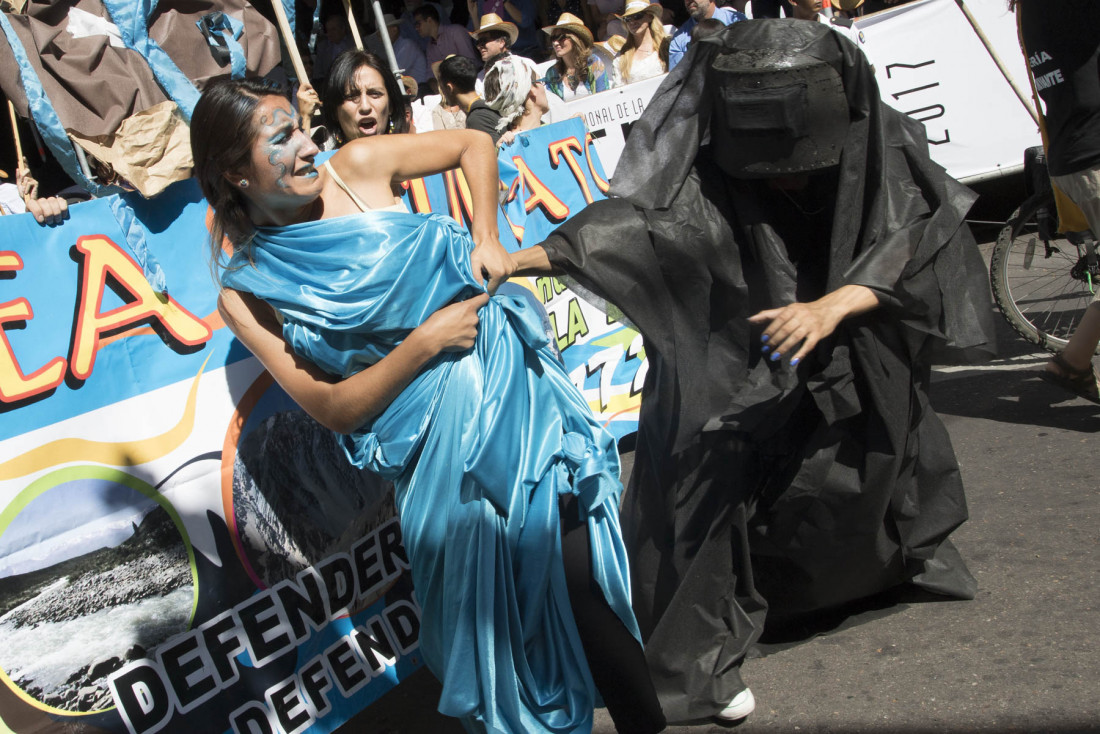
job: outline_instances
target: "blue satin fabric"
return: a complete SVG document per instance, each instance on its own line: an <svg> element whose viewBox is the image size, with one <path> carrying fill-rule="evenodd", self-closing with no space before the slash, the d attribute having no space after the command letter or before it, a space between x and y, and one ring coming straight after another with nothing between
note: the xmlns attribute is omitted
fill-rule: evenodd
<svg viewBox="0 0 1100 734"><path fill-rule="evenodd" d="M590 534L593 574L618 617L638 636L630 602L627 561L618 523L619 465L614 439L598 423L552 353L538 315L525 300L497 295L480 312L480 330L473 350L436 357L379 417L342 440L351 461L394 480L403 536L422 613L421 647L426 663L443 683L440 712L462 718L469 730L499 732L590 731L596 695L572 616L561 560L558 495L575 493ZM259 230L253 244L253 267L239 252L221 278L225 286L253 293L283 313L283 336L296 352L334 374L348 376L379 360L438 308L485 290L473 277L468 260L472 241L451 219L443 216L374 211L335 219Z"/></svg>

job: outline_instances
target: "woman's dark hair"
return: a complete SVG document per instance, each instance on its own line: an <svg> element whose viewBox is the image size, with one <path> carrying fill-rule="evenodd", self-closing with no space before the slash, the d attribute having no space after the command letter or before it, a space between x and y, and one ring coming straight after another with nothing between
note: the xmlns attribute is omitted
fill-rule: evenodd
<svg viewBox="0 0 1100 734"><path fill-rule="evenodd" d="M349 50L337 56L331 67L322 92L322 117L325 127L341 144L347 142L340 127L337 115L338 108L349 95L358 91L355 85L355 77L358 70L364 67L372 68L382 77L387 95L389 107L389 123L383 127L382 132L405 133L409 132L405 95L396 78L383 60L375 54L367 51Z"/></svg>
<svg viewBox="0 0 1100 734"><path fill-rule="evenodd" d="M193 174L214 213L210 228L213 264L216 270L221 260L221 244L224 236L234 248L247 247L255 230L245 208L243 194L225 178L225 173L248 168L257 129L253 118L255 111L263 97L274 96L286 98L282 90L273 83L256 79L220 80L206 87L194 109L190 126L191 149L194 163Z"/></svg>

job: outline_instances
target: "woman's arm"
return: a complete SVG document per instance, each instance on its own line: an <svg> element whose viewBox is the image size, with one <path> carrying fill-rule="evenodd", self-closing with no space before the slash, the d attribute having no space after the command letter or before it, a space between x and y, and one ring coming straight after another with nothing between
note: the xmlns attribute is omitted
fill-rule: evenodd
<svg viewBox="0 0 1100 734"><path fill-rule="evenodd" d="M332 160L339 174L351 185L377 183L376 177L384 177L387 186L411 179L419 178L459 167L470 189L472 214L471 235L475 245L471 260L475 274L488 280L488 289L492 293L499 284L512 275L514 268L511 258L500 244L497 222L499 176L496 157L496 149L490 137L481 132L468 130L443 130L414 135L386 135L360 139L344 146Z"/></svg>
<svg viewBox="0 0 1100 734"><path fill-rule="evenodd" d="M793 303L779 308L764 310L750 317L749 321L756 324L766 324L761 338L763 351L770 354L770 359L774 361L794 350L801 342L801 348L791 356L790 364L795 365L816 346L819 341L831 334L844 319L873 310L879 306L878 297L872 289L861 285L845 285L812 302L804 303Z"/></svg>
<svg viewBox="0 0 1100 734"><path fill-rule="evenodd" d="M473 346L478 326L477 310L487 302L488 296L484 294L440 309L410 333L406 339L379 362L347 378L330 375L311 362L295 354L282 337L281 329L270 307L253 295L230 289L222 289L218 302L219 313L234 334L259 360L297 404L324 426L341 433L349 433L384 411L430 360L443 351L463 351Z"/></svg>

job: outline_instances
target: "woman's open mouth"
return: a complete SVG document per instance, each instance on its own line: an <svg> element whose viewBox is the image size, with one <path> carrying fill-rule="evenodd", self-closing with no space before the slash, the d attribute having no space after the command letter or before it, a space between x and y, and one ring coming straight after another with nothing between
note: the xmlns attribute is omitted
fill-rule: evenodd
<svg viewBox="0 0 1100 734"><path fill-rule="evenodd" d="M361 119L358 123L357 128L362 136L368 136L376 134L379 132L378 127L378 122L373 119Z"/></svg>

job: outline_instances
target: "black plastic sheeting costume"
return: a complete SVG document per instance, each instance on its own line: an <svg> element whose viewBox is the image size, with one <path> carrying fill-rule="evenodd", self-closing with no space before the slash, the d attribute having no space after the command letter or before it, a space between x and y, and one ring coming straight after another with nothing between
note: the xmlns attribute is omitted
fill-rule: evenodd
<svg viewBox="0 0 1100 734"><path fill-rule="evenodd" d="M982 260L963 218L976 197L930 160L924 127L882 104L871 70L861 52L823 24L790 20L736 23L715 37L694 44L687 58L670 73L633 129L614 177L613 198L587 207L543 243L552 264L590 292L619 306L644 335L649 366L643 394L634 470L621 513L631 559L634 600L651 670L669 722L712 717L744 687L738 668L769 614L789 617L840 605L909 581L941 594L972 599L977 584L946 537L968 517L963 488L949 437L927 398L931 357L946 349L987 356L993 345L992 313ZM707 72L716 58L731 49L793 49L829 63L842 78L851 120L838 167L815 177L802 203L771 191L761 181L733 179L715 166L714 148L738 143L713 125L712 112L722 98ZM847 283L869 286L881 301L878 309L845 321L796 368L761 356L760 330L745 319L763 308L815 299Z"/></svg>

